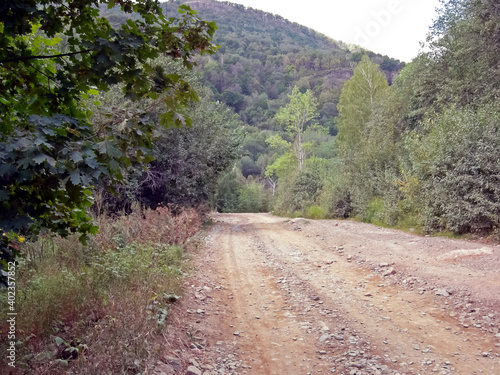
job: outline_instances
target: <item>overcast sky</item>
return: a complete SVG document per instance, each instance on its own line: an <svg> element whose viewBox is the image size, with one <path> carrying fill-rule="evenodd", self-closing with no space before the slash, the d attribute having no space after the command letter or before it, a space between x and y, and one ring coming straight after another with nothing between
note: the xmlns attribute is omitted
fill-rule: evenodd
<svg viewBox="0 0 500 375"><path fill-rule="evenodd" d="M336 40L356 44L373 51L379 53L408 62L417 55L420 49L419 42L425 40L428 29L436 15L435 9L439 6L439 0L304 0L300 1L292 0L229 0L229 1L282 16L287 19L311 28Z"/></svg>

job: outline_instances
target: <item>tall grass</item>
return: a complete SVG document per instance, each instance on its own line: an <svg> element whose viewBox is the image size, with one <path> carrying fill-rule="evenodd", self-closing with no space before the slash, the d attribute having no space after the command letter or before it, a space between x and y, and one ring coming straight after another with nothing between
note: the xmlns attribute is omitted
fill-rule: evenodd
<svg viewBox="0 0 500 375"><path fill-rule="evenodd" d="M113 219L104 215L95 218L100 227L100 233L86 246L81 245L75 237L63 238L46 235L39 238L37 242L23 244L22 249L25 256L20 262L17 272L17 352L16 369L12 374L63 374L69 371L74 374L103 374L142 373L147 365L160 351L162 339L161 333L168 321L169 304L182 292L181 281L185 265L184 247L189 245L192 237L201 227L200 215L190 210L179 212L175 215L167 208L160 207L155 210L136 209L132 214ZM0 358L6 358L6 318L0 322ZM0 292L0 311L3 318L7 311L6 294ZM5 363L1 363L2 368L7 368Z"/></svg>
<svg viewBox="0 0 500 375"><path fill-rule="evenodd" d="M320 219L327 219L328 217L328 211L327 209L320 206L310 206L312 207L308 207L306 211L306 215L305 215L307 218L319 220Z"/></svg>

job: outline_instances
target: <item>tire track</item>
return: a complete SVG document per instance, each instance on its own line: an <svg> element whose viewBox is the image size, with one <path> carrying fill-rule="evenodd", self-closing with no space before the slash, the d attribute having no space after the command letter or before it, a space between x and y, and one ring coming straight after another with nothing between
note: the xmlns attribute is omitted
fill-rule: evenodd
<svg viewBox="0 0 500 375"><path fill-rule="evenodd" d="M245 214L225 214L216 216L220 222L214 229L215 261L209 269L211 279L223 281L224 288L219 291L219 300L224 301L224 311L219 322L225 340L231 340L238 349L239 357L245 365L235 373L264 374L300 374L325 373L348 374L486 374L496 375L500 373L498 346L494 346L496 338L483 329L465 326L443 299L392 283L366 266L362 257L345 255L333 239L310 235L315 232L309 229L302 231L271 215Z"/></svg>

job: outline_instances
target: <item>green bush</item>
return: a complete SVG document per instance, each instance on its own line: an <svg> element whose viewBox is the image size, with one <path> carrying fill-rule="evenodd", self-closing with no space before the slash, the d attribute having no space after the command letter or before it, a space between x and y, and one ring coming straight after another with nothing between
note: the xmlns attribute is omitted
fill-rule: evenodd
<svg viewBox="0 0 500 375"><path fill-rule="evenodd" d="M328 212L328 216L335 218L348 218L353 210L351 198L351 193L346 183L346 179L345 178L340 170L340 165L337 165L337 168L333 169L329 176L328 176L320 193L318 199L319 206L326 208Z"/></svg>
<svg viewBox="0 0 500 375"><path fill-rule="evenodd" d="M326 208L319 206L312 206L306 209L306 217L313 219L326 219L328 216L328 211Z"/></svg>
<svg viewBox="0 0 500 375"><path fill-rule="evenodd" d="M234 169L222 177L219 181L217 192L216 204L216 208L218 212L238 212L238 207L240 190L246 181L240 170L236 168L232 168Z"/></svg>
<svg viewBox="0 0 500 375"><path fill-rule="evenodd" d="M487 106L478 110L453 108L446 111L431 121L425 137L413 140L412 156L413 172L419 183L420 203L426 206L422 213L426 231L430 232L448 230L458 233L473 232L490 232L499 227L500 223L500 153L500 112L497 107Z"/></svg>
<svg viewBox="0 0 500 375"><path fill-rule="evenodd" d="M274 202L274 211L280 215L290 215L295 212L300 212L302 216L305 212L307 207L315 205L318 195L323 185L323 180L316 174L307 170L302 172L296 171L280 178L277 191Z"/></svg>
<svg viewBox="0 0 500 375"><path fill-rule="evenodd" d="M366 212L363 218L363 221L375 224L380 225L384 223L384 216L385 206L384 201L381 197L377 197L372 199L369 203L367 207Z"/></svg>
<svg viewBox="0 0 500 375"><path fill-rule="evenodd" d="M238 212L267 212L267 195L264 186L254 181L249 184L242 187L238 199Z"/></svg>

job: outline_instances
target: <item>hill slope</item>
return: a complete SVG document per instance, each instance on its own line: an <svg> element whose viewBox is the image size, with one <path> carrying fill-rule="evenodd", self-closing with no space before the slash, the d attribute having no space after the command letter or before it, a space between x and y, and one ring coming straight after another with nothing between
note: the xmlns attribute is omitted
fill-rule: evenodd
<svg viewBox="0 0 500 375"><path fill-rule="evenodd" d="M198 12L202 19L216 21L218 29L213 40L221 47L216 55L198 58L199 69L203 72L202 77L205 84L211 88L215 100L223 101L234 109L245 123L264 129L272 129L274 125L271 120L277 109L284 104L293 86L298 85L302 92L310 88L319 100L320 112L319 124L333 128L333 119L337 114L336 107L340 90L343 84L352 74L353 65L360 60L363 54L368 54L372 60L381 66L390 81L403 65L400 61L354 47L350 50L346 44L331 39L309 28L289 21L280 16L249 8L242 5L211 0L175 0L163 3L164 14L170 17L177 15L177 9L180 4L186 4ZM102 9L102 13L109 18L111 22L125 22L124 16L116 9Z"/></svg>
<svg viewBox="0 0 500 375"><path fill-rule="evenodd" d="M312 133L307 141L316 144L310 155L325 159L333 159L337 153L334 138L337 132L335 121L337 114L337 106L342 86L352 76L354 65L367 55L382 68L390 82L403 65L400 61L336 41L308 28L275 15L236 4L211 0L175 0L161 4L166 17L176 17L179 4L186 4L198 12L202 19L216 22L218 28L213 41L221 46L215 55L197 57L198 68L203 85L211 90L212 100L222 102L233 108L246 125L247 134L243 144L243 156L237 165L239 170L220 183L232 192L256 179L264 185L266 167L279 156L265 140L279 131L288 141L293 142L286 133L282 133L274 118L279 109L288 103L288 96L296 85L302 93L310 89L318 102L319 116L315 122L328 130ZM100 10L113 23L125 22L126 18L116 8ZM228 205L224 197L220 206L229 211L239 208Z"/></svg>
<svg viewBox="0 0 500 375"><path fill-rule="evenodd" d="M350 50L344 43L333 40L311 29L289 21L282 17L236 4L211 0L188 0L164 3L165 13L169 16L175 15L177 6L182 3L188 4L200 14L201 18L215 21L219 28L213 40L220 45L219 51L215 56L200 58L198 62L205 81L211 88L216 98L232 106L245 122L251 125L266 129L273 128L271 120L277 108L282 106L293 86L298 85L302 91L311 89L319 100L321 116L318 123L333 127L333 119L336 114L336 106L340 90L343 84L352 74L353 65L360 60L363 54L367 54L384 69L390 81L403 65L400 61L360 49Z"/></svg>

